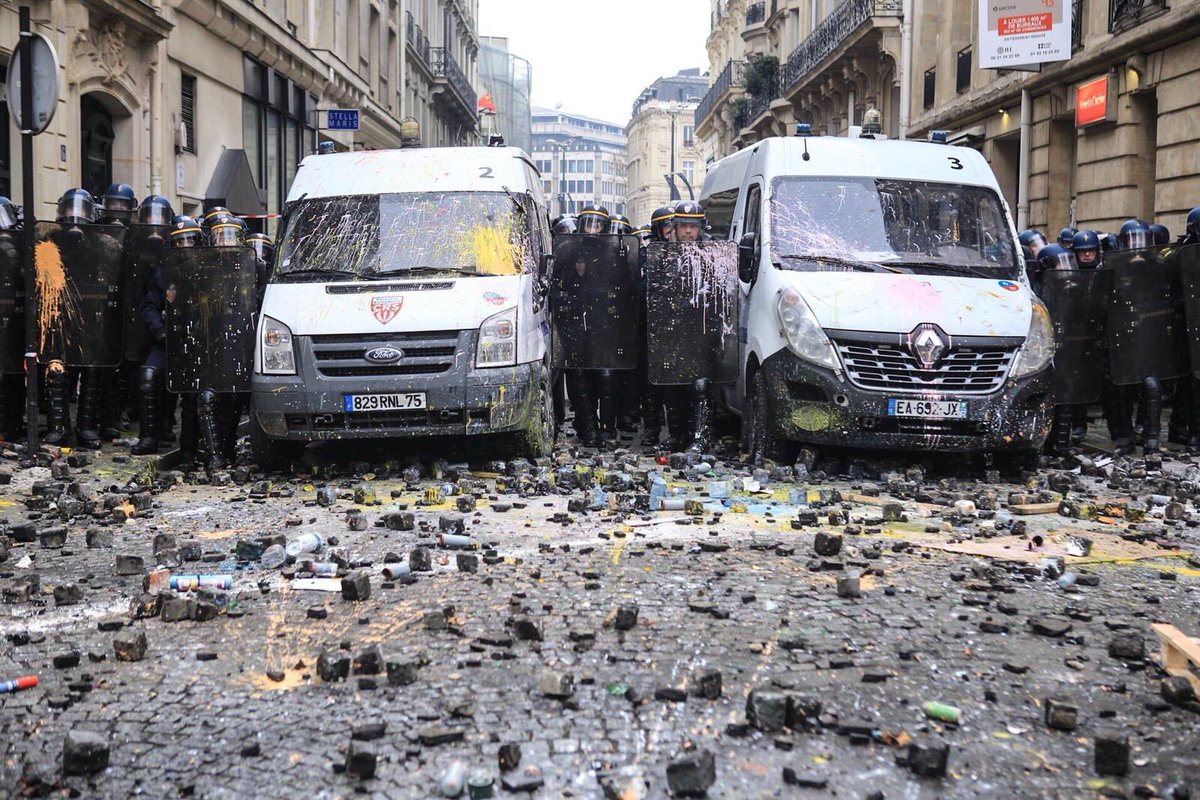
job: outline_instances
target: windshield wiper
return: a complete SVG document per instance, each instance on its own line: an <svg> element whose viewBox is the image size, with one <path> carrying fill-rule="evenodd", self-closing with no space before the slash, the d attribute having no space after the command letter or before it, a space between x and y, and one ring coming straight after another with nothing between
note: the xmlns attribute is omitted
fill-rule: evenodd
<svg viewBox="0 0 1200 800"><path fill-rule="evenodd" d="M884 272L904 272L879 263L853 260L834 256L814 255L816 254L800 255L780 255L779 259L808 261L820 264L828 264L847 267L856 271L873 273Z"/></svg>
<svg viewBox="0 0 1200 800"><path fill-rule="evenodd" d="M409 275L420 275L440 273L454 273L475 276L481 274L473 269L466 267L442 266L435 266L421 265L393 270L385 273L373 273L363 277L372 280L390 280L401 279Z"/></svg>
<svg viewBox="0 0 1200 800"><path fill-rule="evenodd" d="M902 260L890 263L900 264L907 267L955 273L960 275L990 279L998 277L996 273L974 268L968 265L955 264L933 261L918 261Z"/></svg>
<svg viewBox="0 0 1200 800"><path fill-rule="evenodd" d="M320 268L309 268L280 273L275 277L279 280L290 278L294 276L327 276L345 280L357 280L358 276L354 273L349 271Z"/></svg>

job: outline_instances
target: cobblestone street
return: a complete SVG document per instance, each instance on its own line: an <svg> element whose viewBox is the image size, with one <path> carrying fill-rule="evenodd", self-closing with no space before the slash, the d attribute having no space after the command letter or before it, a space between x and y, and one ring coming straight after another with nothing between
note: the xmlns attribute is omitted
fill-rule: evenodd
<svg viewBox="0 0 1200 800"><path fill-rule="evenodd" d="M841 461L835 474L763 473L721 461L663 466L636 452L573 454L561 446L552 465L424 465L419 482L399 463L345 464L289 479L236 470L214 481L162 471L152 498L134 490L139 464L106 456L83 468L11 468L3 510L7 528L0 679L36 674L38 687L0 696L6 739L0 794L7 796L434 796L451 763L461 759L467 777L492 780L497 796L530 789L538 797L664 797L707 788L709 797L973 797L1186 796L1200 771L1200 718L1185 679L1164 680L1151 623L1169 623L1194 636L1200 571L1191 499L1200 477L1188 458L1168 457L1161 472L1140 461L1085 461L1082 476L1045 467L1021 484L948 460L922 468L901 462ZM164 587L166 573L230 575L232 588L175 593ZM664 469L680 510L646 512L648 474ZM280 545L310 532L322 537L322 550L275 569ZM339 578L306 578L305 560L338 564ZM1088 557L1077 553L1079 535L1092 540Z"/></svg>

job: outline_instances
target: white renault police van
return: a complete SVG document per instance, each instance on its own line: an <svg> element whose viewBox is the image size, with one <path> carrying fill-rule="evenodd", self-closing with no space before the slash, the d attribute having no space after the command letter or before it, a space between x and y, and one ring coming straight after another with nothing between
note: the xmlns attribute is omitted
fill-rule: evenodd
<svg viewBox="0 0 1200 800"><path fill-rule="evenodd" d="M551 258L547 216L538 171L525 153L509 146L463 148L419 148L311 156L303 161L292 184L276 244L278 252L261 311L252 385L252 446L258 463L277 465L297 456L305 444L312 441L434 435L507 434L515 450L534 457L549 453L554 439L550 329L546 296Z"/></svg>
<svg viewBox="0 0 1200 800"><path fill-rule="evenodd" d="M790 442L911 450L1029 452L1041 447L1051 422L1052 327L1045 309L1028 288L1011 218L989 166L977 151L940 144L851 138L800 136L768 139L716 163L707 173L702 196L715 237L739 241L739 380L725 388L725 403L741 416L752 456L780 457Z"/></svg>

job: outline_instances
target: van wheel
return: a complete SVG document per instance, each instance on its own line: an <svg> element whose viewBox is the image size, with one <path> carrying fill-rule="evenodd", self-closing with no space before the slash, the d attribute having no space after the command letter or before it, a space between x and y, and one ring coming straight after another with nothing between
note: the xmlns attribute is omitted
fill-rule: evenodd
<svg viewBox="0 0 1200 800"><path fill-rule="evenodd" d="M757 466L768 459L782 464L786 463L791 448L791 443L777 434L777 421L771 406L766 376L761 369L755 375L751 385L751 394L745 400L743 407L747 411L743 416L743 437L750 461Z"/></svg>
<svg viewBox="0 0 1200 800"><path fill-rule="evenodd" d="M276 472L288 470L293 462L301 459L306 443L272 439L262 429L255 414L251 410L250 417L250 437L251 453L254 461L263 471Z"/></svg>
<svg viewBox="0 0 1200 800"><path fill-rule="evenodd" d="M557 428L551 372L548 366L543 365L539 376L537 407L526 427L517 433L517 452L530 459L542 458L551 455L555 443Z"/></svg>

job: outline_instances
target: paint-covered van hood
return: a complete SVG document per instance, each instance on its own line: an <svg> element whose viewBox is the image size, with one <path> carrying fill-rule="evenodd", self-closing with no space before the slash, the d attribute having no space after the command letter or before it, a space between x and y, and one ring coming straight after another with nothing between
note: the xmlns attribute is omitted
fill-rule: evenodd
<svg viewBox="0 0 1200 800"><path fill-rule="evenodd" d="M272 284L267 288L262 313L287 325L295 336L462 330L477 328L484 319L503 310L518 305L526 276L478 277L453 276L381 283L344 282L332 283Z"/></svg>
<svg viewBox="0 0 1200 800"><path fill-rule="evenodd" d="M823 328L869 332L908 333L921 323L935 323L952 336L1026 337L1031 319L1031 294L1024 284L1014 281L941 276L828 272L788 272L783 273L785 279L801 293Z"/></svg>

